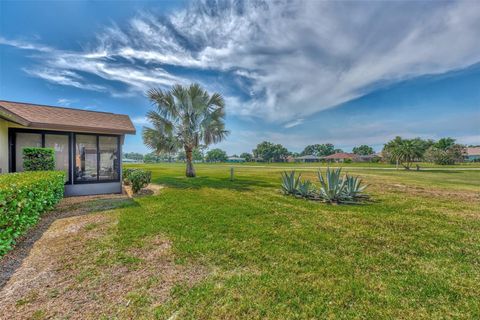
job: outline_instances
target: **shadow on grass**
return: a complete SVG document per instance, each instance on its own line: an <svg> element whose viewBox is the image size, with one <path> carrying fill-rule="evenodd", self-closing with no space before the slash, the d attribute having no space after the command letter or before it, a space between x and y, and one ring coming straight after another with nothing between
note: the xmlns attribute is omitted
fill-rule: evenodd
<svg viewBox="0 0 480 320"><path fill-rule="evenodd" d="M135 207L140 206L134 200L126 197L120 197L117 195L112 195L112 197L104 196L102 198L92 199L84 197L66 198L59 203L56 208L42 215L38 223L33 227L24 235L17 239L14 248L4 256L0 258L0 290L2 289L23 261L29 254L31 249L36 241L40 239L46 230L48 230L52 223L58 219L60 219L89 214L95 212L101 212L120 208Z"/></svg>
<svg viewBox="0 0 480 320"><path fill-rule="evenodd" d="M280 180L278 183L274 182L269 182L258 179L252 179L241 177L235 178L232 182L229 178L221 177L199 176L192 178L182 177L158 177L154 179L154 182L160 184L165 185L172 188L189 189L211 188L218 189L226 189L238 191L250 191L254 187L272 187L279 186Z"/></svg>

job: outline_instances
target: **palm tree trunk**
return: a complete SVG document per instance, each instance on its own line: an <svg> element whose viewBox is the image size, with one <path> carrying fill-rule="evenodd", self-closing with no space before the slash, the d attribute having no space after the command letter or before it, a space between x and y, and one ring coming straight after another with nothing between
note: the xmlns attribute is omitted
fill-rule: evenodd
<svg viewBox="0 0 480 320"><path fill-rule="evenodd" d="M192 149L185 148L186 156L186 176L189 177L195 177L196 175L192 160Z"/></svg>

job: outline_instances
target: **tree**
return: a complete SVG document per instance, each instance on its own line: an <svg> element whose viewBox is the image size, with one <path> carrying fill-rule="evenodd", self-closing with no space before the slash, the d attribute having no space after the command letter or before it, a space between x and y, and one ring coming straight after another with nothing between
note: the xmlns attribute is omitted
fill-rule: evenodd
<svg viewBox="0 0 480 320"><path fill-rule="evenodd" d="M225 162L228 158L227 154L224 150L217 148L215 149L213 149L207 152L206 157L206 161L209 162Z"/></svg>
<svg viewBox="0 0 480 320"><path fill-rule="evenodd" d="M202 151L198 148L196 148L193 150L192 157L194 161L203 161L204 159L204 155Z"/></svg>
<svg viewBox="0 0 480 320"><path fill-rule="evenodd" d="M403 139L399 136L398 136L391 140L385 144L382 151L382 155L384 159L391 163L397 163L398 159L394 154L394 150L404 143L408 139ZM419 152L418 157L414 160L419 160L423 158L427 149L435 143L432 139L426 140L416 137L418 138L411 139L414 143Z"/></svg>
<svg viewBox="0 0 480 320"><path fill-rule="evenodd" d="M250 162L254 159L253 158L252 154L245 152L241 154L240 157L240 158L244 158L246 160L244 161Z"/></svg>
<svg viewBox="0 0 480 320"><path fill-rule="evenodd" d="M144 156L142 154L133 152L129 152L131 153L124 153L124 158L128 159L137 160L135 161L140 161L144 159Z"/></svg>
<svg viewBox="0 0 480 320"><path fill-rule="evenodd" d="M333 144L327 143L325 144L319 144L309 145L302 151L301 155L312 155L320 157L323 156L327 156L335 153L335 148Z"/></svg>
<svg viewBox="0 0 480 320"><path fill-rule="evenodd" d="M418 139L400 139L395 146L391 151L392 157L399 163L403 165L406 170L409 170L412 162L422 158L424 153L423 147Z"/></svg>
<svg viewBox="0 0 480 320"><path fill-rule="evenodd" d="M192 162L194 149L199 147L201 143L206 146L222 141L229 134L224 125L225 113L224 99L218 92L211 95L198 84L192 84L188 86L176 85L169 91L163 91L159 89L152 89L148 91L148 97L155 105L155 109L148 112L147 117L154 128L147 127L143 128L143 139L146 146L157 152L175 152L181 149L185 150L186 160L186 177L195 177L196 173Z"/></svg>
<svg viewBox="0 0 480 320"><path fill-rule="evenodd" d="M185 151L181 150L176 154L176 160L178 161L182 161L183 163L186 159L186 155Z"/></svg>
<svg viewBox="0 0 480 320"><path fill-rule="evenodd" d="M290 154L288 150L280 144L276 144L269 142L265 141L257 145L256 149L253 150L253 153L256 158L261 158L265 161L272 162L285 161Z"/></svg>
<svg viewBox="0 0 480 320"><path fill-rule="evenodd" d="M446 138L442 138L432 145L435 147L435 148L443 150L447 150L453 146L455 145L455 139L448 137Z"/></svg>
<svg viewBox="0 0 480 320"><path fill-rule="evenodd" d="M357 147L354 147L352 151L354 154L361 155L369 155L374 154L374 152L373 148L367 145L361 145Z"/></svg>
<svg viewBox="0 0 480 320"><path fill-rule="evenodd" d="M152 153L145 154L143 158L143 161L146 163L156 163L160 162L161 158L153 152L150 152Z"/></svg>
<svg viewBox="0 0 480 320"><path fill-rule="evenodd" d="M425 157L429 161L436 163L434 164L445 165L450 165L454 164L463 160L463 155L465 151L465 146L455 143L455 139L451 138L442 138L431 146L427 151Z"/></svg>

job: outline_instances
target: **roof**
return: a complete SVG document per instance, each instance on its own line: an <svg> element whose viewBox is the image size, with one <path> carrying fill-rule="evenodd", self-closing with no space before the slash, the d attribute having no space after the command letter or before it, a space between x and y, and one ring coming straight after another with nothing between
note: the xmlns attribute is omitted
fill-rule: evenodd
<svg viewBox="0 0 480 320"><path fill-rule="evenodd" d="M323 158L327 160L330 159L352 159L356 157L357 156L353 153L336 153L325 157Z"/></svg>
<svg viewBox="0 0 480 320"><path fill-rule="evenodd" d="M232 156L227 158L229 159L227 160L232 160L245 161L245 158L238 157L234 157Z"/></svg>
<svg viewBox="0 0 480 320"><path fill-rule="evenodd" d="M466 150L466 154L469 156L475 156L480 155L480 147L467 147Z"/></svg>
<svg viewBox="0 0 480 320"><path fill-rule="evenodd" d="M136 131L128 115L110 113L84 110L69 108L8 101L0 100L0 117L12 122L17 123L26 127L81 132L121 134L135 134Z"/></svg>
<svg viewBox="0 0 480 320"><path fill-rule="evenodd" d="M317 160L321 159L321 158L314 155L307 155L298 157L294 158L297 160Z"/></svg>

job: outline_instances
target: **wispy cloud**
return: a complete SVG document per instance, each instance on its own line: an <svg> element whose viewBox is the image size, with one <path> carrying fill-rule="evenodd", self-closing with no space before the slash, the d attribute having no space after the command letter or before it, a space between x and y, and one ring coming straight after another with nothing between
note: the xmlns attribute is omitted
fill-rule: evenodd
<svg viewBox="0 0 480 320"><path fill-rule="evenodd" d="M88 83L80 76L76 73L69 70L65 70L50 68L44 68L42 69L23 69L28 74L46 80L52 83L66 86L70 86L75 87L81 89L97 91L106 91L106 87L98 85Z"/></svg>
<svg viewBox="0 0 480 320"><path fill-rule="evenodd" d="M284 128L292 128L297 126L303 123L304 121L304 119L300 118L301 119L297 119L292 121L285 124L284 123Z"/></svg>
<svg viewBox="0 0 480 320"><path fill-rule="evenodd" d="M62 106L67 106L67 107L71 105L72 103L76 101L77 100L73 100L64 98L59 98L57 101L58 104Z"/></svg>
<svg viewBox="0 0 480 320"><path fill-rule="evenodd" d="M189 8L176 11L167 16L160 16L147 12L140 12L122 27L113 25L100 31L93 49L77 52L67 52L25 42L0 39L0 43L28 50L36 50L44 53L37 69L26 71L30 74L54 83L90 90L105 91L105 83L86 82L79 74L92 74L103 81L123 84L128 88L123 92L108 90L114 95L137 94L153 86L167 88L173 84L200 81L209 86L209 81L177 71L188 69L199 73L213 70L238 80L219 84L220 89L226 92L230 112L239 115L257 117L282 123L286 129L300 124L299 119L359 97L388 84L424 75L438 74L467 67L480 61L480 49L478 45L478 31L480 27L480 6L468 1L448 2L369 2L353 3L310 1L210 1L193 3ZM233 93L236 89L248 93L240 98Z"/></svg>
<svg viewBox="0 0 480 320"><path fill-rule="evenodd" d="M150 125L150 123L146 117L142 117L140 116L132 119L132 122L136 125L142 126L149 125Z"/></svg>

